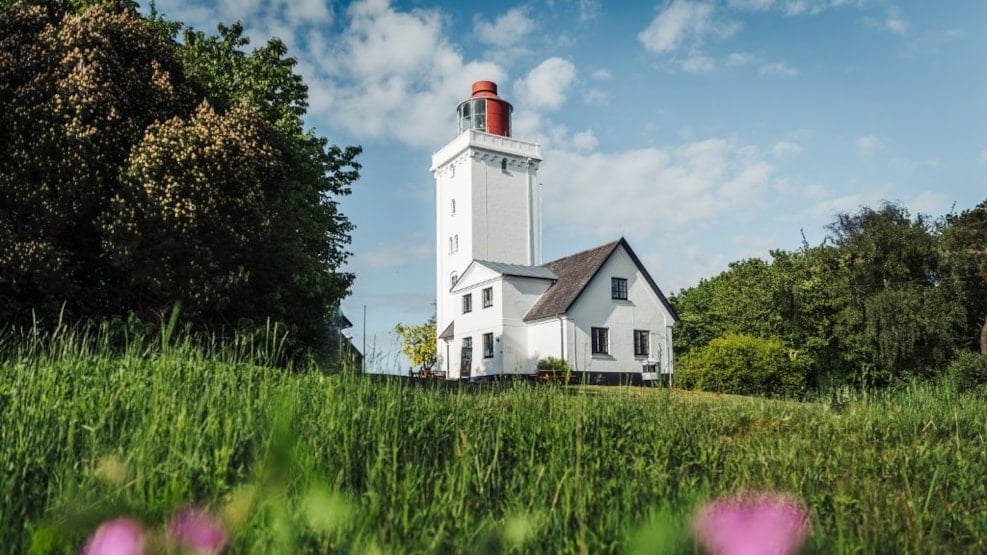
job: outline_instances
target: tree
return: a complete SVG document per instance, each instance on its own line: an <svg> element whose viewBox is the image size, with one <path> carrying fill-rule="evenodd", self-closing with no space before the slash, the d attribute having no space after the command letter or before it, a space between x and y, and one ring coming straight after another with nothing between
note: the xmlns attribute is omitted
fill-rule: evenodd
<svg viewBox="0 0 987 555"><path fill-rule="evenodd" d="M417 368L430 368L437 362L437 341L436 320L434 316L422 325L409 325L399 324L395 327L395 331L402 339L402 351Z"/></svg>
<svg viewBox="0 0 987 555"><path fill-rule="evenodd" d="M885 202L879 209L863 208L855 214L839 214L830 229L839 265L833 277L843 293L844 307L836 314L834 331L848 366L857 370L850 377L858 383L882 385L900 377L929 375L944 368L952 356L965 314L953 281L944 278L942 257L928 219L920 215L912 219L905 207Z"/></svg>
<svg viewBox="0 0 987 555"><path fill-rule="evenodd" d="M36 0L32 2L5 2L0 13L0 164L0 320L23 324L65 316L75 320L95 320L131 313L149 321L179 301L192 324L212 330L261 326L269 319L286 324L295 347L325 346L333 307L347 294L354 275L342 271L353 227L336 203L358 177L358 146L341 149L303 127L308 92L282 42L274 40L247 54L241 26L221 27L218 38L188 29L181 44L173 40L181 25L138 15L133 2L122 0Z"/></svg>
<svg viewBox="0 0 987 555"><path fill-rule="evenodd" d="M966 331L963 335L963 346L971 346L979 340L980 353L987 356L987 199L972 209L946 215L942 231L943 248L952 276L963 291L963 297L967 314Z"/></svg>

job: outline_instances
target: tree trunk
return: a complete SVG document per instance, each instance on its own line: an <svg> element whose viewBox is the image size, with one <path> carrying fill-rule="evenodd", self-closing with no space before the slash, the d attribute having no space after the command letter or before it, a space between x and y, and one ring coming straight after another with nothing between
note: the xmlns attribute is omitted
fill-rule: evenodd
<svg viewBox="0 0 987 555"><path fill-rule="evenodd" d="M981 354L987 356L987 320L986 318L981 330L980 341L980 346Z"/></svg>

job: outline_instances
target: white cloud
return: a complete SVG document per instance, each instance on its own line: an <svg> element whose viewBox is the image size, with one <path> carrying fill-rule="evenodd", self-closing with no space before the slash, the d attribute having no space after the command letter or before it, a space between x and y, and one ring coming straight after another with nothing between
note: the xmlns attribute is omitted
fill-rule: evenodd
<svg viewBox="0 0 987 555"><path fill-rule="evenodd" d="M681 68L686 71L692 73L707 73L712 71L716 68L716 63L714 59L708 56L701 54L694 54L686 58L678 61Z"/></svg>
<svg viewBox="0 0 987 555"><path fill-rule="evenodd" d="M883 26L884 29L898 35L902 35L906 34L909 28L909 22L902 17L900 11L897 6L891 6L888 10L887 16L884 21Z"/></svg>
<svg viewBox="0 0 987 555"><path fill-rule="evenodd" d="M799 144L789 141L779 141L772 147L772 154L777 158L785 157L786 156L801 153L803 149Z"/></svg>
<svg viewBox="0 0 987 555"><path fill-rule="evenodd" d="M560 222L569 229L609 235L624 234L642 239L650 237L656 231L671 232L686 226L702 224L739 207L748 208L762 204L775 168L758 156L757 150L726 139L710 139L685 144L673 149L644 148L613 153L584 153L554 148L547 155L541 174L545 187L546 222Z"/></svg>
<svg viewBox="0 0 987 555"><path fill-rule="evenodd" d="M983 164L987 165L987 149L983 149L979 154L978 158L980 163Z"/></svg>
<svg viewBox="0 0 987 555"><path fill-rule="evenodd" d="M575 65L570 61L557 57L553 57L545 60L529 72L526 76L515 83L515 92L518 97L518 101L527 109L533 110L544 109L551 110L558 109L565 102L569 88L575 80L576 74Z"/></svg>
<svg viewBox="0 0 987 555"><path fill-rule="evenodd" d="M579 16L581 21L588 21L594 19L598 16L600 9L600 0L579 0Z"/></svg>
<svg viewBox="0 0 987 555"><path fill-rule="evenodd" d="M571 142L574 149L578 151L593 151L598 145L598 141L592 130L584 130L586 131L579 132L574 135Z"/></svg>
<svg viewBox="0 0 987 555"><path fill-rule="evenodd" d="M775 62L761 65L758 70L761 75L774 75L788 77L794 77L799 75L799 70L796 68L784 62Z"/></svg>
<svg viewBox="0 0 987 555"><path fill-rule="evenodd" d="M607 80L611 79L612 75L610 71L606 69L598 69L591 72L591 77L596 80Z"/></svg>
<svg viewBox="0 0 987 555"><path fill-rule="evenodd" d="M474 19L474 29L478 38L481 42L503 48L513 46L519 43L535 29L535 21L528 16L526 7L515 7L502 14L493 22L488 21L477 15Z"/></svg>
<svg viewBox="0 0 987 555"><path fill-rule="evenodd" d="M905 201L904 204L913 214L919 213L933 215L938 215L944 213L949 207L949 197L941 193L930 191L924 191L914 197Z"/></svg>
<svg viewBox="0 0 987 555"><path fill-rule="evenodd" d="M883 147L883 143L877 136L871 135L859 137L856 142L856 145L859 151L864 154L870 154Z"/></svg>
<svg viewBox="0 0 987 555"><path fill-rule="evenodd" d="M789 16L804 15L816 15L828 9L846 6L862 6L866 0L729 0L728 5L732 8L751 11L763 11L775 9L780 11Z"/></svg>
<svg viewBox="0 0 987 555"><path fill-rule="evenodd" d="M744 66L750 63L754 60L754 56L748 53L740 52L733 52L728 55L725 62L728 67L739 67Z"/></svg>
<svg viewBox="0 0 987 555"><path fill-rule="evenodd" d="M700 45L707 34L714 34L725 37L735 34L740 28L739 23L730 21L724 22L715 21L713 17L713 4L683 0L675 0L657 14L648 27L638 34L638 38L647 51L659 54L672 52L687 44Z"/></svg>
<svg viewBox="0 0 987 555"><path fill-rule="evenodd" d="M589 89L583 92L583 100L586 104L595 105L605 105L609 103L610 99L610 95L605 91L598 89Z"/></svg>
<svg viewBox="0 0 987 555"><path fill-rule="evenodd" d="M314 33L310 35L311 63L316 64L306 77L310 92L311 112L322 117L331 124L345 129L359 139L393 139L409 145L433 148L455 135L454 106L468 95L472 81L483 79L502 81L506 74L499 65L488 61L465 61L458 49L449 43L444 35L444 17L441 12L430 10L399 11L391 7L387 0L363 0L349 5L348 24L338 39L327 43Z"/></svg>
<svg viewBox="0 0 987 555"><path fill-rule="evenodd" d="M848 195L828 199L817 203L809 208L807 212L815 216L830 217L838 213L850 213L855 212L862 206L874 206L887 196L891 189L889 185L875 188Z"/></svg>

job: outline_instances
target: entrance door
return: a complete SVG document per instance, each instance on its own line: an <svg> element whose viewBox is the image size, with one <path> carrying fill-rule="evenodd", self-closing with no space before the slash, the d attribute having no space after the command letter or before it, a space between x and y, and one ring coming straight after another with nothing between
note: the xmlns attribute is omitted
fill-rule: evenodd
<svg viewBox="0 0 987 555"><path fill-rule="evenodd" d="M472 337L464 337L462 343L460 377L463 378L469 378L471 374L472 348Z"/></svg>

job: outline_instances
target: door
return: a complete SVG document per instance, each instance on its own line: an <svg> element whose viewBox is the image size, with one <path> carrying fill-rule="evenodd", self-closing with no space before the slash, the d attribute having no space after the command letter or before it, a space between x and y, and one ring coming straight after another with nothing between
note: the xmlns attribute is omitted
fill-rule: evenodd
<svg viewBox="0 0 987 555"><path fill-rule="evenodd" d="M472 337L465 337L462 341L460 376L462 378L469 378L471 374L472 350L473 352L472 343Z"/></svg>

